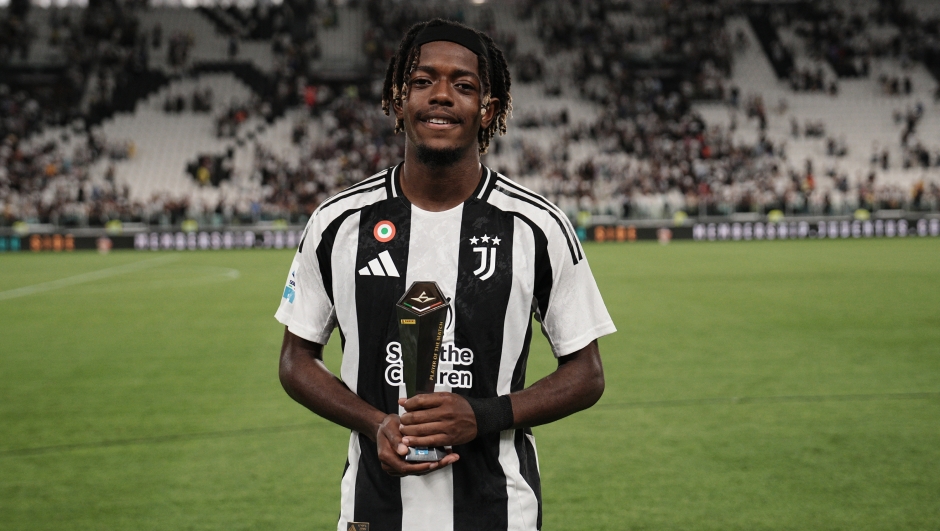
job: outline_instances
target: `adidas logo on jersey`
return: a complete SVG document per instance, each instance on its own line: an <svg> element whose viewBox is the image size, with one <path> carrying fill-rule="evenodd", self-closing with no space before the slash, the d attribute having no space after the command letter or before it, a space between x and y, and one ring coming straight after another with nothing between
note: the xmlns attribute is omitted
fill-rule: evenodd
<svg viewBox="0 0 940 531"><path fill-rule="evenodd" d="M360 269L357 274L364 276L376 276L401 277L388 251L387 250L380 253L377 258L372 259L367 266Z"/></svg>

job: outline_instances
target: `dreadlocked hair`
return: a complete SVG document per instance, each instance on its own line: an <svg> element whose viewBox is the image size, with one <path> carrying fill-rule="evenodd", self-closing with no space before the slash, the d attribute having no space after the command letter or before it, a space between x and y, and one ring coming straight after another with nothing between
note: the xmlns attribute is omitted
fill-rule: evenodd
<svg viewBox="0 0 940 531"><path fill-rule="evenodd" d="M481 107L485 108L492 99L497 99L499 107L496 116L487 128L481 127L478 133L479 154L485 154L493 137L497 132L503 136L507 131L507 120L512 110L512 101L510 92L511 80L509 70L503 53L489 36L456 22L436 18L427 22L415 24L410 28L401 42L397 53L390 59L387 69L382 94L382 108L386 115L391 115L393 105L401 105L408 96L408 82L420 59L420 46L412 46L419 33L428 26L447 25L461 26L477 33L485 46L489 57L478 55L479 71L482 87ZM404 129L403 119L396 119L395 132L398 133Z"/></svg>

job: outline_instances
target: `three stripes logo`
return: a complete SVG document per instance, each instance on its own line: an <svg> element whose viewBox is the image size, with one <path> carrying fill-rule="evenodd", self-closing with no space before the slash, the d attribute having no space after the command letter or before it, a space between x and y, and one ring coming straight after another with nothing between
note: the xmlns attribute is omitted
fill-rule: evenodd
<svg viewBox="0 0 940 531"><path fill-rule="evenodd" d="M368 265L362 268L358 271L358 275L367 276L396 277L401 277L388 251L381 251L378 257L371 260Z"/></svg>
<svg viewBox="0 0 940 531"><path fill-rule="evenodd" d="M482 280L486 280L492 277L496 269L496 257L497 247L501 241L498 236L491 237L485 234L481 239L474 236L469 239L472 246L474 244L473 251L480 254L480 266L472 273ZM485 244L490 244L494 247L475 247L481 242Z"/></svg>

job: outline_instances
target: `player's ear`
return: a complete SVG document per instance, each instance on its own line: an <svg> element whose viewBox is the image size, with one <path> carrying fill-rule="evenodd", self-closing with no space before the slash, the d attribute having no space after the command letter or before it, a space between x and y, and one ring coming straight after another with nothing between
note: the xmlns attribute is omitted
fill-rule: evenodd
<svg viewBox="0 0 940 531"><path fill-rule="evenodd" d="M401 120L404 116L404 113L402 105L402 98L395 98L392 103L392 107L394 111L396 118Z"/></svg>
<svg viewBox="0 0 940 531"><path fill-rule="evenodd" d="M499 109L499 99L495 98L490 98L488 103L484 106L481 107L482 120L481 121L481 127L485 129L489 127L492 122L495 118Z"/></svg>

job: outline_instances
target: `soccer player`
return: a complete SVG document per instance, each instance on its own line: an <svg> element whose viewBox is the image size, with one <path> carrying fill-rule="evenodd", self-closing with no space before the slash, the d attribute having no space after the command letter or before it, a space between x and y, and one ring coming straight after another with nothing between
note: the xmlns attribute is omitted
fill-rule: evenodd
<svg viewBox="0 0 940 531"><path fill-rule="evenodd" d="M389 65L383 91L383 110L395 114L396 128L406 134L405 160L326 200L311 217L292 264L276 319L286 326L281 353L280 380L290 396L316 414L351 429L337 530L475 531L540 529L542 511L538 463L531 427L554 421L595 404L605 389L597 338L615 331L573 228L558 207L479 163L495 132L504 133L511 105L509 73L502 53L487 35L450 21L434 20L411 27ZM451 302L435 392L405 399L395 304L413 281L435 281ZM533 315L538 319L559 363L556 371L524 389ZM338 326L343 346L341 381L322 364L322 346ZM408 447L451 447L453 451L437 463L406 463Z"/></svg>

